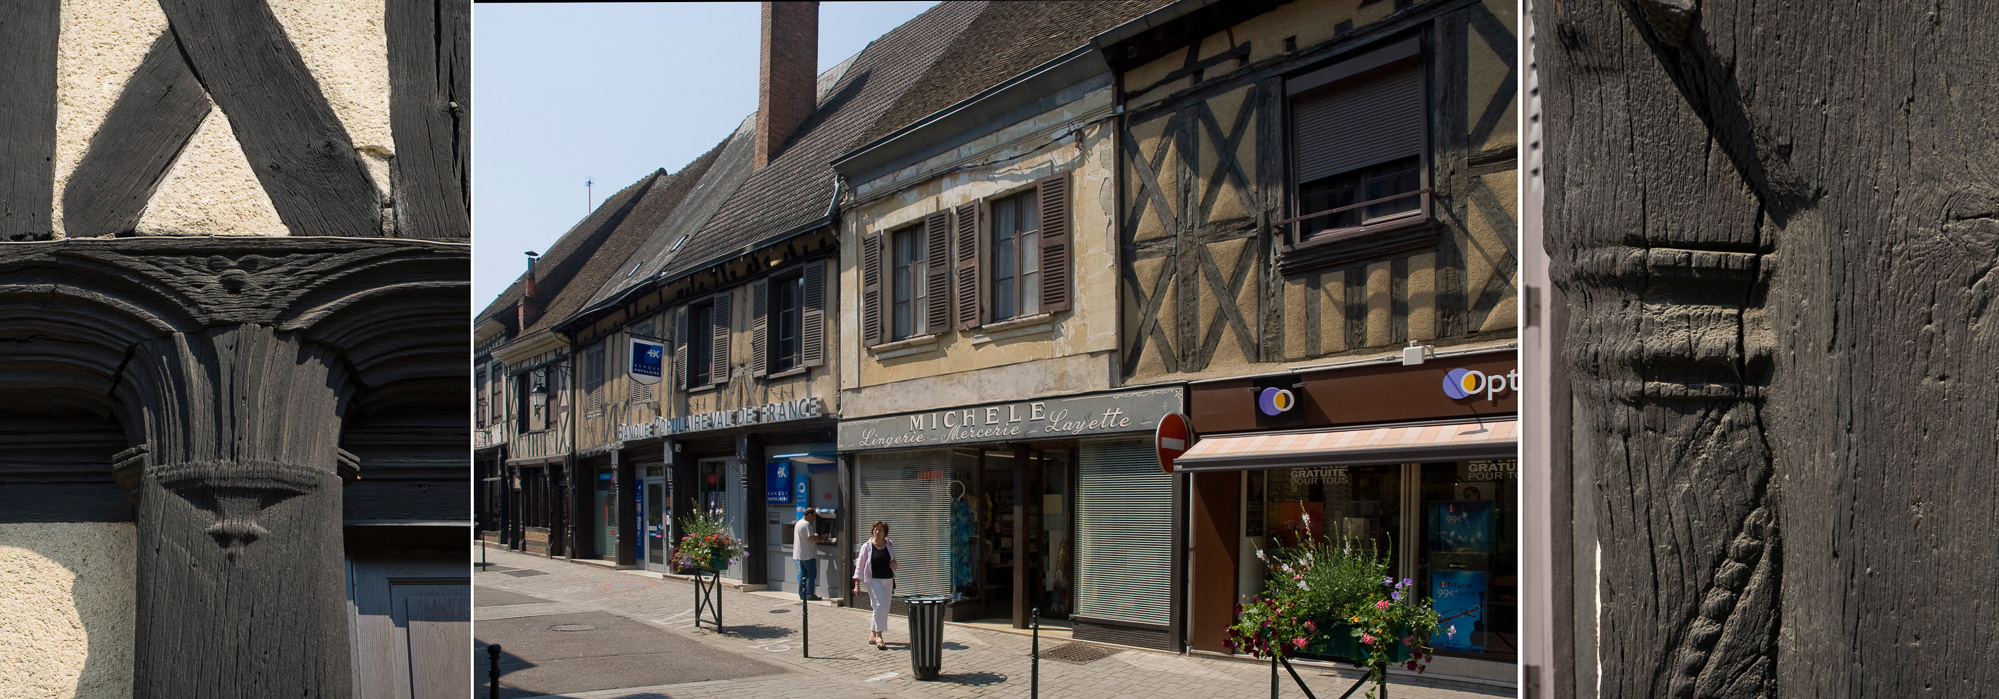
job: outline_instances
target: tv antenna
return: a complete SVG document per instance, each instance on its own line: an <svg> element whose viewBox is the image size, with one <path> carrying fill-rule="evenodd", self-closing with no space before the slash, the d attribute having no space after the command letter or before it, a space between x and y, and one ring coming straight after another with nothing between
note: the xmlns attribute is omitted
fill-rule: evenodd
<svg viewBox="0 0 1999 699"><path fill-rule="evenodd" d="M586 216L594 207L594 200L592 192L593 180L586 177Z"/></svg>

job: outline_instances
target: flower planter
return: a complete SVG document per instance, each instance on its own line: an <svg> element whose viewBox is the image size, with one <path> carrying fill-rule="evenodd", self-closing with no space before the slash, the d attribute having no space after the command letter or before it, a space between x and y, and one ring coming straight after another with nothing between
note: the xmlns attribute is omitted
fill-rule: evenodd
<svg viewBox="0 0 1999 699"><path fill-rule="evenodd" d="M1344 622L1325 620L1317 623L1322 630L1319 636L1303 650L1304 654L1322 657L1340 658L1357 664L1366 664L1368 654L1359 637L1352 635L1354 625ZM1388 659L1391 665L1406 663L1410 658L1410 649L1400 641L1398 636L1396 641L1389 646Z"/></svg>

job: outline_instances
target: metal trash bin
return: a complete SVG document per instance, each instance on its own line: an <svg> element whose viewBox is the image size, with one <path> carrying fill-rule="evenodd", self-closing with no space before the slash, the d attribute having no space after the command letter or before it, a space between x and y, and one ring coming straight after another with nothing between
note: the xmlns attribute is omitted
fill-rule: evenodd
<svg viewBox="0 0 1999 699"><path fill-rule="evenodd" d="M952 599L946 596L912 596L902 598L907 606L910 631L909 644L914 675L916 680L927 681L938 679L941 667L943 621L945 605Z"/></svg>

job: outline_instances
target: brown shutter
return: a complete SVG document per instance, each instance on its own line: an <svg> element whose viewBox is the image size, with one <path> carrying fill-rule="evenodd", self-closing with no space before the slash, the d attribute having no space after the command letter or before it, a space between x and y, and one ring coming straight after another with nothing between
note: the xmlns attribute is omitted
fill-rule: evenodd
<svg viewBox="0 0 1999 699"><path fill-rule="evenodd" d="M925 238L925 259L927 274L924 281L928 304L923 329L925 333L939 333L950 327L952 314L951 298L950 253L951 225L948 210L941 210L926 217L924 222Z"/></svg>
<svg viewBox="0 0 1999 699"><path fill-rule="evenodd" d="M752 356L750 360L753 376L766 376L767 369L769 313L768 296L768 279L761 279L753 283L751 298L752 302L751 315L752 345Z"/></svg>
<svg viewBox="0 0 1999 699"><path fill-rule="evenodd" d="M1038 184L1038 196L1040 251L1039 267L1041 276L1040 311L1045 314L1070 309L1072 265L1072 237L1070 227L1070 203L1068 174L1058 173L1042 179Z"/></svg>
<svg viewBox="0 0 1999 699"><path fill-rule="evenodd" d="M673 368L675 385L684 392L690 388L688 384L688 368L687 364L689 331L688 324L688 309L684 306L674 310L672 335L670 339L674 344L674 361Z"/></svg>
<svg viewBox="0 0 1999 699"><path fill-rule="evenodd" d="M880 345L884 340L882 313L880 306L882 294L882 263L880 246L882 235L863 236L861 244L861 289L860 308L862 330L865 346Z"/></svg>
<svg viewBox="0 0 1999 699"><path fill-rule="evenodd" d="M961 329L974 328L982 324L983 292L980 276L981 263L980 246L981 241L979 220L980 202L975 201L961 205L956 209L955 238L956 255L954 265L957 277L956 307L957 327Z"/></svg>
<svg viewBox="0 0 1999 699"><path fill-rule="evenodd" d="M712 305L712 342L709 385L718 385L727 382L730 378L731 363L729 355L732 318L731 313L731 291L725 291L714 295Z"/></svg>
<svg viewBox="0 0 1999 699"><path fill-rule="evenodd" d="M803 280L800 339L801 365L810 367L824 365L824 354L825 282L825 261L813 261L804 266Z"/></svg>

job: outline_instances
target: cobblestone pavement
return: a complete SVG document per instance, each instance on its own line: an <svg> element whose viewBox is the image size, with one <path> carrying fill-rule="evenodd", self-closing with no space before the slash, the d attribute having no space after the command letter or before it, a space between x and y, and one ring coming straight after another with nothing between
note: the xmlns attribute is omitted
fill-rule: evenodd
<svg viewBox="0 0 1999 699"><path fill-rule="evenodd" d="M811 696L817 699L864 697L1027 697L1030 691L1030 636L946 624L941 678L930 682L914 681L907 650L907 621L892 616L888 652L866 645L868 611L814 603L809 611L811 658L801 657L800 606L796 598L724 589L722 632L695 625L692 582L648 572L616 571L594 565L493 550L486 553L495 568L475 573L475 596L495 589L548 602L475 607L475 626L483 621L603 611L684 635L709 646L761 660L786 670L778 675L550 695L583 699ZM1043 638L1039 683L1040 695L1054 699L1128 699L1134 697L1269 697L1270 668L1268 664L1115 647L1116 653L1082 664L1049 659L1045 653L1065 642ZM1512 689L1394 678L1388 693L1398 699L1463 699L1515 696ZM1315 666L1297 668L1319 698L1334 699L1359 676L1355 671ZM486 697L486 641L478 641L479 697ZM1287 676L1281 686L1282 697L1305 696Z"/></svg>

